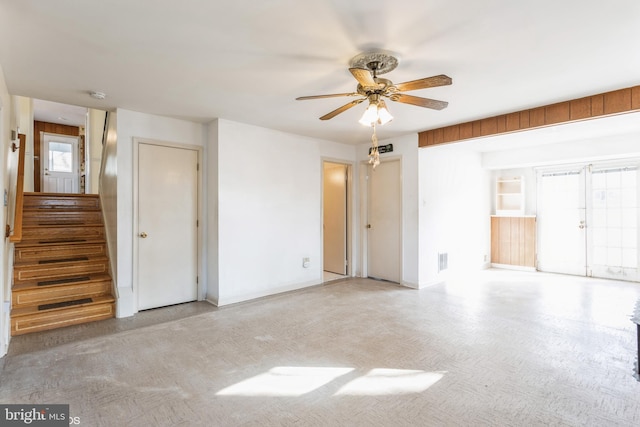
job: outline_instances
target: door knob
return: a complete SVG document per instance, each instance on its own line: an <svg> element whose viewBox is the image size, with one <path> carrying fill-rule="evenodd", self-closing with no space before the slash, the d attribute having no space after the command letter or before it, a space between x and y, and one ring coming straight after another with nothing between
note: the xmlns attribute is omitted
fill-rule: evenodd
<svg viewBox="0 0 640 427"><path fill-rule="evenodd" d="M371 224L367 224L366 228L369 229L373 228L372 227Z"/></svg>
<svg viewBox="0 0 640 427"><path fill-rule="evenodd" d="M139 236L142 238L146 238L148 236L146 232L141 232Z"/></svg>

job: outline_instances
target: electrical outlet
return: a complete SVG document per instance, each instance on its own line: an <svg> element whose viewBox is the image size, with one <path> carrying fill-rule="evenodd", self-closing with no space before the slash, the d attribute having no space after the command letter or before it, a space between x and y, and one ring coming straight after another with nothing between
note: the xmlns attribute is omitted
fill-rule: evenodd
<svg viewBox="0 0 640 427"><path fill-rule="evenodd" d="M303 258L303 262L302 264L303 268L308 268L310 265L310 258L306 257Z"/></svg>

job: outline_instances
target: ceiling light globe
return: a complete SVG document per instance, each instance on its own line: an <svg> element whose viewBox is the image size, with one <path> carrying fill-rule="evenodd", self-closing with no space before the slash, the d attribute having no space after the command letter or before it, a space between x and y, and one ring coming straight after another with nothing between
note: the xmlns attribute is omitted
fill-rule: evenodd
<svg viewBox="0 0 640 427"><path fill-rule="evenodd" d="M379 104L378 105L377 113L378 119L378 124L383 125L393 120L393 117L387 109L385 103L381 100Z"/></svg>
<svg viewBox="0 0 640 427"><path fill-rule="evenodd" d="M371 103L365 111L359 122L360 123L365 126L371 126L378 121L378 104Z"/></svg>

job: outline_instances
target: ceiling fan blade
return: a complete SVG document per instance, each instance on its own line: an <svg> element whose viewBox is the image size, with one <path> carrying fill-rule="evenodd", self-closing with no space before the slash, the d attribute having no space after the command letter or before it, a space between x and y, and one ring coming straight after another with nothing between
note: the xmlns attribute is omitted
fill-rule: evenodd
<svg viewBox="0 0 640 427"><path fill-rule="evenodd" d="M374 79L369 69L355 68L350 68L349 70L359 83L363 87L367 87L378 86Z"/></svg>
<svg viewBox="0 0 640 427"><path fill-rule="evenodd" d="M353 92L355 93L348 93L332 94L322 95L308 96L304 96L296 98L296 100L306 100L313 99L330 98L334 97L353 96L361 96L360 94Z"/></svg>
<svg viewBox="0 0 640 427"><path fill-rule="evenodd" d="M321 117L320 116L320 120L328 120L360 103L367 99L368 98L365 98L361 99L355 100L336 109L325 115Z"/></svg>
<svg viewBox="0 0 640 427"><path fill-rule="evenodd" d="M427 88L449 85L453 84L452 83L452 79L445 75L439 75L425 78L402 83L401 83L395 85L398 91L408 91Z"/></svg>
<svg viewBox="0 0 640 427"><path fill-rule="evenodd" d="M425 98L417 97L409 95L396 93L390 96L390 100L399 102L418 106L438 110L442 110L448 106L448 102Z"/></svg>

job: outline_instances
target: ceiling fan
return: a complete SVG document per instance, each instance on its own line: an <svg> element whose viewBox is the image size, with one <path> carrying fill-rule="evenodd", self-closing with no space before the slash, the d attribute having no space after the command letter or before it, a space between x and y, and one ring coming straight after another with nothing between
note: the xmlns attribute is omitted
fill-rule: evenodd
<svg viewBox="0 0 640 427"><path fill-rule="evenodd" d="M376 124L385 124L393 118L387 109L384 98L394 101L437 110L441 110L447 107L448 102L408 95L401 92L441 86L452 84L452 79L445 75L438 75L397 84L387 79L378 77L379 74L384 74L396 68L399 60L389 54L376 52L371 52L358 55L351 60L349 70L358 82L356 92L297 97L296 100L303 100L349 96L357 96L361 97L342 106L320 117L320 120L328 120L366 100L370 101L369 105L359 123L369 126Z"/></svg>

